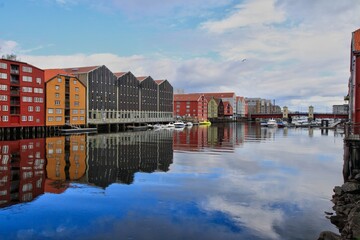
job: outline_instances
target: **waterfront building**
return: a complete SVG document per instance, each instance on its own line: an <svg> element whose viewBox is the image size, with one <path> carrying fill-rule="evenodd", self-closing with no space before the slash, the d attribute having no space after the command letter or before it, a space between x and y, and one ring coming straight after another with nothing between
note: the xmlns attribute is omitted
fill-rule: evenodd
<svg viewBox="0 0 360 240"><path fill-rule="evenodd" d="M117 102L117 110L120 111L128 113L128 112L133 111L139 111L140 100L139 95L139 91L140 87L139 82L135 76L130 72L116 72L118 73L114 73L117 78L118 95ZM119 117L123 117L122 118L126 117L125 115Z"/></svg>
<svg viewBox="0 0 360 240"><path fill-rule="evenodd" d="M115 122L117 118L116 111L117 113L117 77L104 65L102 66L78 67L63 69L67 72L77 77L86 87L86 96L87 102L86 102L87 124L103 124Z"/></svg>
<svg viewBox="0 0 360 240"><path fill-rule="evenodd" d="M142 76L137 78L140 84L139 87L140 102L139 109L141 111L144 113L153 113L157 111L157 95L158 95L157 91L158 87L157 83L153 80L151 76Z"/></svg>
<svg viewBox="0 0 360 240"><path fill-rule="evenodd" d="M240 96L237 96L236 99L236 113L237 117L244 118L246 114L245 115L246 103L245 98Z"/></svg>
<svg viewBox="0 0 360 240"><path fill-rule="evenodd" d="M213 97L218 99L222 99L223 102L228 101L231 105L233 109L233 115L227 117L236 117L236 94L233 92L220 92L218 93L202 93L207 97Z"/></svg>
<svg viewBox="0 0 360 240"><path fill-rule="evenodd" d="M350 68L349 89L349 117L354 127L360 125L360 29L358 29L352 33L351 45ZM356 133L360 132L356 128Z"/></svg>
<svg viewBox="0 0 360 240"><path fill-rule="evenodd" d="M332 113L335 114L349 114L349 106L348 104L345 104L341 105L333 105L333 108Z"/></svg>
<svg viewBox="0 0 360 240"><path fill-rule="evenodd" d="M224 104L224 117L227 118L231 118L233 115L233 108L230 102L229 101L225 101L223 102Z"/></svg>
<svg viewBox="0 0 360 240"><path fill-rule="evenodd" d="M75 126L73 125L81 126L85 126L86 122L86 87L78 78L71 74L70 74L63 70L59 69L49 69L45 71L46 93L46 126L62 126L66 125Z"/></svg>
<svg viewBox="0 0 360 240"><path fill-rule="evenodd" d="M217 102L215 98L213 97L206 97L206 98L208 102L208 119L217 119L218 117L218 107L219 107Z"/></svg>
<svg viewBox="0 0 360 240"><path fill-rule="evenodd" d="M161 113L162 114L166 113L167 114L171 113L171 117L172 116L173 108L173 88L171 84L166 79L164 80L155 80L155 81L158 85L157 107L157 111Z"/></svg>
<svg viewBox="0 0 360 240"><path fill-rule="evenodd" d="M224 104L222 100L223 99L216 99L216 100L218 107L218 118L224 118Z"/></svg>
<svg viewBox="0 0 360 240"><path fill-rule="evenodd" d="M204 95L205 94L196 93L192 94L174 94L174 115L177 117L181 117L192 118L195 120L199 121L208 119L208 102Z"/></svg>
<svg viewBox="0 0 360 240"><path fill-rule="evenodd" d="M45 124L44 120L45 102L45 94L44 71L34 66L24 62L9 60L0 58L0 127L43 127Z"/></svg>

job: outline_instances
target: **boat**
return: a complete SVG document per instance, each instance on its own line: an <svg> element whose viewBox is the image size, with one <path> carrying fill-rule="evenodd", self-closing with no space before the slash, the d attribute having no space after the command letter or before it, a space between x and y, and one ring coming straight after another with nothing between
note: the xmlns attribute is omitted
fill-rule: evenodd
<svg viewBox="0 0 360 240"><path fill-rule="evenodd" d="M68 134L83 133L97 133L97 128L71 128L67 129L63 129L59 130L61 134L66 134L64 135Z"/></svg>
<svg viewBox="0 0 360 240"><path fill-rule="evenodd" d="M277 126L280 128L284 128L288 126L287 122L281 121L281 120L277 122Z"/></svg>
<svg viewBox="0 0 360 240"><path fill-rule="evenodd" d="M182 121L177 121L174 123L174 127L177 128L184 128L185 127L185 123Z"/></svg>
<svg viewBox="0 0 360 240"><path fill-rule="evenodd" d="M165 127L170 128L174 128L175 127L174 123L171 122L165 125L167 126Z"/></svg>
<svg viewBox="0 0 360 240"><path fill-rule="evenodd" d="M262 121L261 123L260 121L260 126L263 127L267 127L268 126L266 121Z"/></svg>
<svg viewBox="0 0 360 240"><path fill-rule="evenodd" d="M212 123L208 120L204 120L206 121L201 121L200 120L199 125L210 126L211 124Z"/></svg>
<svg viewBox="0 0 360 240"><path fill-rule="evenodd" d="M193 123L191 122L186 122L185 125L187 127L192 127L193 125Z"/></svg>
<svg viewBox="0 0 360 240"><path fill-rule="evenodd" d="M153 129L161 129L162 127L162 125L160 124L154 124L153 127Z"/></svg>
<svg viewBox="0 0 360 240"><path fill-rule="evenodd" d="M270 127L277 127L277 123L275 119L269 119L267 122L267 126Z"/></svg>

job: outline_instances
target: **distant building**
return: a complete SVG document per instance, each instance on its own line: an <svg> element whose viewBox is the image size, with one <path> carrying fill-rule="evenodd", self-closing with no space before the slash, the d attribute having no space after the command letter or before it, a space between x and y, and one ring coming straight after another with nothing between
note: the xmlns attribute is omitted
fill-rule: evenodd
<svg viewBox="0 0 360 240"><path fill-rule="evenodd" d="M238 96L236 98L236 113L237 117L239 117L244 118L246 114L246 105L247 105L244 97Z"/></svg>
<svg viewBox="0 0 360 240"><path fill-rule="evenodd" d="M341 105L333 105L333 114L349 114L349 106L348 104L345 104Z"/></svg>
<svg viewBox="0 0 360 240"><path fill-rule="evenodd" d="M213 97L217 99L222 99L223 102L227 101L231 104L233 111L233 117L236 117L236 94L233 92L217 92L219 93L214 92L212 93L203 93L205 97Z"/></svg>
<svg viewBox="0 0 360 240"><path fill-rule="evenodd" d="M247 102L248 114L264 114L277 113L281 113L281 107L272 103L272 100L257 98L245 98L246 104Z"/></svg>
<svg viewBox="0 0 360 240"><path fill-rule="evenodd" d="M174 97L174 115L177 117L189 117L199 121L208 119L208 102L204 95L204 94L195 93L193 94L175 94Z"/></svg>
<svg viewBox="0 0 360 240"><path fill-rule="evenodd" d="M206 98L208 102L208 118L211 119L218 118L218 104L215 98L213 97L206 97Z"/></svg>
<svg viewBox="0 0 360 240"><path fill-rule="evenodd" d="M6 59L0 59L0 127L41 127L45 125L44 117L45 115L45 94L44 71L36 67L24 62L8 60Z"/></svg>
<svg viewBox="0 0 360 240"><path fill-rule="evenodd" d="M224 117L230 118L233 117L233 108L230 102L226 101L222 102L224 103Z"/></svg>
<svg viewBox="0 0 360 240"><path fill-rule="evenodd" d="M154 81L158 84L158 88L157 93L158 93L157 100L157 111L161 114L168 113L173 111L173 88L169 81L165 79L166 80L156 80Z"/></svg>

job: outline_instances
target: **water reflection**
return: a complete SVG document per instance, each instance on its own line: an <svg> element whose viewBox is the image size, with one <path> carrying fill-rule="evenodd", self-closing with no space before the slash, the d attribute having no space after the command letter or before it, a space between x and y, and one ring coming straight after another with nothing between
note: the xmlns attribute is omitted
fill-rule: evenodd
<svg viewBox="0 0 360 240"><path fill-rule="evenodd" d="M13 204L31 201L38 196L44 193L45 173L44 138L40 139L23 140L13 141L0 141L0 207L4 207Z"/></svg>
<svg viewBox="0 0 360 240"><path fill-rule="evenodd" d="M134 173L140 172L168 171L173 159L172 136L172 132L168 131L148 131L144 132L130 132L111 134L89 136L87 140L88 144L88 162L89 168L87 172L88 178L88 182L104 188L115 182L130 184L134 181Z"/></svg>

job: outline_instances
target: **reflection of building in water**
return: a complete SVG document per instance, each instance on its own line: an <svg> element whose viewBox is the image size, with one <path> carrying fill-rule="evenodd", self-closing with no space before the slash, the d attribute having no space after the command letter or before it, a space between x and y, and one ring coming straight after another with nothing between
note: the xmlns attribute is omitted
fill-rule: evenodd
<svg viewBox="0 0 360 240"><path fill-rule="evenodd" d="M79 180L85 175L86 169L86 135L73 135L68 137L63 136L47 138L46 141L46 150L47 164L46 168L47 172L47 179L46 184L45 191L49 192L58 193L62 192L66 189L68 185L67 180Z"/></svg>
<svg viewBox="0 0 360 240"><path fill-rule="evenodd" d="M193 127L190 129L186 129L183 131L174 131L174 150L194 151L198 151L203 148L210 147L214 149L222 149L233 150L236 144L242 144L244 139L244 135L246 131L243 124L229 123L217 123L219 124L214 124L209 127L205 126Z"/></svg>
<svg viewBox="0 0 360 240"><path fill-rule="evenodd" d="M143 172L168 171L173 159L172 131L162 131L130 132L111 134L88 136L88 178L88 182L105 188L112 183L117 182L125 183L129 184L133 182L135 172Z"/></svg>
<svg viewBox="0 0 360 240"><path fill-rule="evenodd" d="M37 139L32 139L12 141L4 141L0 142L0 207L18 203L31 201L38 196L44 193L45 172L44 170L45 166L44 145L45 140L42 138Z"/></svg>

